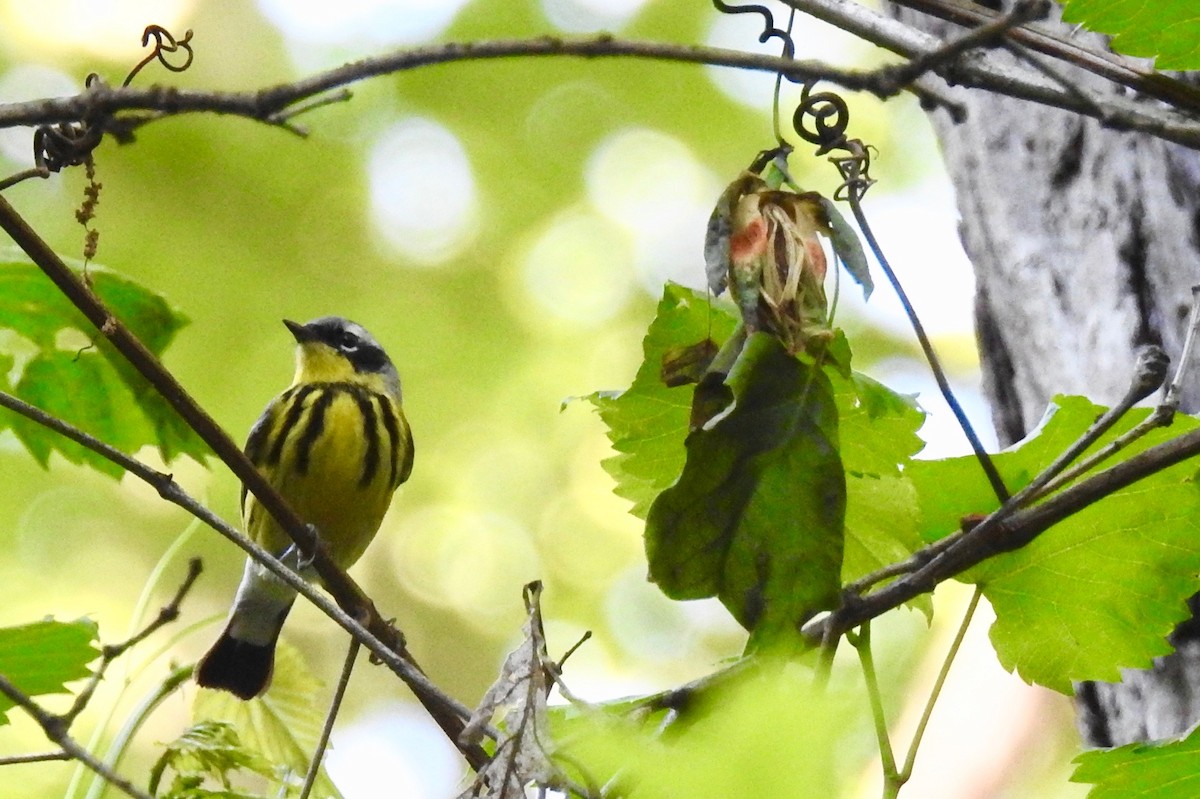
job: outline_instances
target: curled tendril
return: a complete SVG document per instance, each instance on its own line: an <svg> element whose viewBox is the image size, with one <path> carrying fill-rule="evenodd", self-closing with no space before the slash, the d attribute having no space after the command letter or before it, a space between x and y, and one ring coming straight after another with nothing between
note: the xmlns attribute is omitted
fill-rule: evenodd
<svg viewBox="0 0 1200 799"><path fill-rule="evenodd" d="M67 166L75 166L85 163L102 139L102 131L99 126L89 124L85 123L60 123L56 125L43 125L35 130L33 141L35 162L38 168L57 173Z"/></svg>
<svg viewBox="0 0 1200 799"><path fill-rule="evenodd" d="M145 28L142 39L142 47L148 46L153 38L155 44L152 52L131 69L121 86L128 86L139 72L152 61L157 59L163 67L172 72L182 72L189 68L194 58L194 51L190 44L193 34L192 30L187 30L183 38L178 40L162 26L150 25ZM183 51L187 56L181 64L173 64L167 58L167 54Z"/></svg>
<svg viewBox="0 0 1200 799"><path fill-rule="evenodd" d="M776 27L772 12L766 6L750 4L739 6L730 5L720 0L713 0L714 7L722 13L731 14L757 13L763 16L763 31L759 36L759 43L765 43L772 39L778 39L783 43L784 51L784 57L790 59L794 57L795 48L793 39L789 33ZM794 78L788 78L794 82L799 82Z"/></svg>
<svg viewBox="0 0 1200 799"><path fill-rule="evenodd" d="M822 155L833 149L842 148L846 140L846 133L849 123L849 110L845 101L841 96L833 92L812 92L814 81L809 81L804 84L800 102L793 115L793 127L802 139L818 147L817 155Z"/></svg>
<svg viewBox="0 0 1200 799"><path fill-rule="evenodd" d="M830 158L843 178L843 183L834 193L835 200L859 199L874 182L869 173L871 149L860 140L847 138L850 115L846 101L836 92L813 92L815 80L803 80L801 100L793 115L793 126L797 134L805 141L816 146L818 156L837 150L843 150L847 153ZM712 0L714 7L723 13L730 14L756 13L762 16L764 29L758 38L761 44L773 38L781 39L784 46L784 58L793 59L795 50L794 42L789 33L776 27L772 12L764 6L751 4L736 6L717 0ZM752 171L758 172L779 154L790 153L791 149L781 138L779 147L760 153L752 165ZM795 83L800 83L801 79L780 74Z"/></svg>

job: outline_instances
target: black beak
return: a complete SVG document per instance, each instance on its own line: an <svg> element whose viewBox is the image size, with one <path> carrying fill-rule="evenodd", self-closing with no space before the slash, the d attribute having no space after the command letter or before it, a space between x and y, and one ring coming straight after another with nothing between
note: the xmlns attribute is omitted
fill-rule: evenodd
<svg viewBox="0 0 1200 799"><path fill-rule="evenodd" d="M292 334L297 343L302 343L313 340L315 337L313 332L305 325L290 320L284 319L283 322Z"/></svg>

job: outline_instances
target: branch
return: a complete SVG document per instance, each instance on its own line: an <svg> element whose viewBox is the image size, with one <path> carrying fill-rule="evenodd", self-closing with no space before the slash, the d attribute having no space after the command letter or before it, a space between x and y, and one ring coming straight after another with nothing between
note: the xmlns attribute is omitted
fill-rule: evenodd
<svg viewBox="0 0 1200 799"><path fill-rule="evenodd" d="M803 634L814 646L829 635L838 636L921 594L930 592L941 582L954 577L996 554L1025 546L1047 529L1095 502L1146 477L1200 454L1200 428L1144 451L1050 498L1038 505L1004 516L994 513L969 531L955 534L953 542L945 546L932 545L938 552L916 571L901 576L893 582L866 597L849 597L842 607L803 627Z"/></svg>
<svg viewBox="0 0 1200 799"><path fill-rule="evenodd" d="M188 572L173 598L145 628L120 644L103 646L101 652L101 660L84 687L77 696L71 708L61 716L62 721L68 728L86 707L111 663L131 648L147 638L160 628L178 618L180 605L202 571L200 558L192 558L189 563Z"/></svg>
<svg viewBox="0 0 1200 799"><path fill-rule="evenodd" d="M1079 92L1068 90L1039 72L1013 65L989 52L975 50L936 67L935 71L949 84L981 89L1094 118L1114 129L1142 132L1195 149L1200 149L1200 127L1187 116L1200 112L1200 92L1156 72L1144 77L1139 83L1177 108L1166 109L1142 102L1140 98L1108 93L1081 96ZM787 5L909 59L928 57L947 45L940 39L850 0L783 0ZM1104 55L1069 44L1070 49L1104 60ZM1008 38L1019 38L1028 28L1018 27L1008 31ZM863 83L872 84L871 72L854 76ZM884 74L895 67L885 67L874 74ZM1132 71L1121 84L1134 80ZM1055 39L1046 33L1040 41Z"/></svg>
<svg viewBox="0 0 1200 799"><path fill-rule="evenodd" d="M148 795L136 787L93 756L88 750L68 735L68 724L64 718L50 713L13 685L4 675L0 675L0 692L34 719L48 739L59 746L69 757L77 760L109 783L135 799L152 799Z"/></svg>
<svg viewBox="0 0 1200 799"><path fill-rule="evenodd" d="M344 88L366 79L446 63L520 57L631 58L719 66L780 74L793 81L825 80L852 91L868 91L884 99L898 93L893 66L877 70L845 69L814 60L798 60L713 47L620 39L602 34L580 39L549 37L440 44L402 50L361 60L287 84L246 92L211 92L156 86L147 88L112 87L98 81L75 96L0 105L0 128L89 122L125 141L139 126L173 115L204 112L235 115L302 132L290 122L299 113L349 97ZM835 25L908 59L931 59L940 75L950 83L992 91L1097 118L1114 127L1143 132L1200 150L1200 124L1181 114L1108 93L1083 99L1037 73L1005 63L989 53L974 51L941 63L944 42L849 0L786 0L790 6ZM1200 92L1160 74L1118 70L1115 60L1064 42L1058 50L1069 48L1079 62L1113 79L1171 103L1183 111L1200 112ZM927 82L925 76L916 84L925 96L938 95L934 82ZM1015 27L1006 35L1019 41L1030 29ZM1054 38L1041 33L1038 42Z"/></svg>

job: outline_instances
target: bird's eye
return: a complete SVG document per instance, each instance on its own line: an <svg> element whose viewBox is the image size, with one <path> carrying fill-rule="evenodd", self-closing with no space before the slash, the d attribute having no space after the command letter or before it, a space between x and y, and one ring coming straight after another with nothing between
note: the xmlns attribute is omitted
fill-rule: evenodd
<svg viewBox="0 0 1200 799"><path fill-rule="evenodd" d="M341 336L340 345L340 349L347 352L352 352L358 349L360 342L359 337L350 331L345 331Z"/></svg>

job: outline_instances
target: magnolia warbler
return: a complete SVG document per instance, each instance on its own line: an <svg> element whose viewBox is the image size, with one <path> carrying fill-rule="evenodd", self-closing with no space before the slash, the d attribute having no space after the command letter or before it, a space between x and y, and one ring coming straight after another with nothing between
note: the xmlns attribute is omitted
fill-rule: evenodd
<svg viewBox="0 0 1200 799"><path fill-rule="evenodd" d="M410 430L401 406L401 387L396 369L378 342L362 326L340 317L323 317L305 324L284 320L296 341L296 372L291 386L270 402L251 430L244 452L303 520L315 526L332 559L345 569L357 560L375 535L396 488L410 476L414 452ZM224 632L197 665L194 679L202 686L227 690L245 700L261 694L270 683L276 642L295 597L294 590L249 558ZM288 562L299 563L294 544L253 496L242 490L243 526L251 538Z"/></svg>

